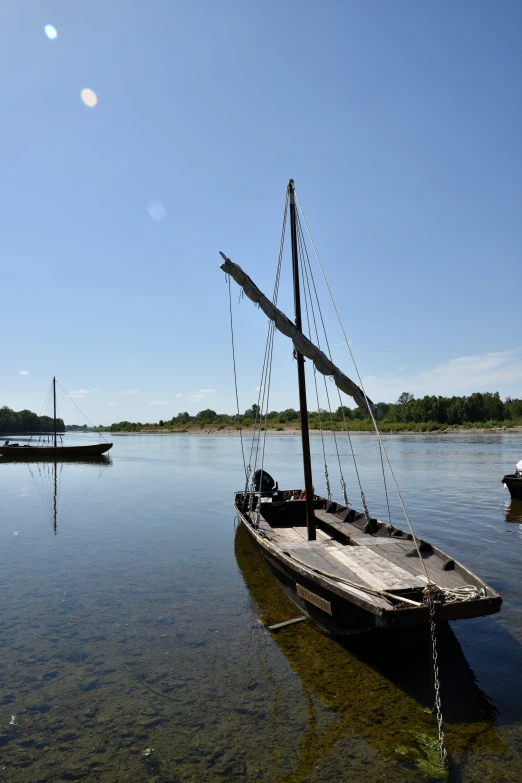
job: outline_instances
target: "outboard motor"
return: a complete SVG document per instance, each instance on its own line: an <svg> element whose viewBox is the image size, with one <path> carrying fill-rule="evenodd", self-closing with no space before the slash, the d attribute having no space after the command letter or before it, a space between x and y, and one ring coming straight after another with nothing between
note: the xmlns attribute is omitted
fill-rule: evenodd
<svg viewBox="0 0 522 783"><path fill-rule="evenodd" d="M262 494L271 494L278 491L278 485L270 475L265 471L260 469L255 472L253 478L254 488L256 492L260 492Z"/></svg>

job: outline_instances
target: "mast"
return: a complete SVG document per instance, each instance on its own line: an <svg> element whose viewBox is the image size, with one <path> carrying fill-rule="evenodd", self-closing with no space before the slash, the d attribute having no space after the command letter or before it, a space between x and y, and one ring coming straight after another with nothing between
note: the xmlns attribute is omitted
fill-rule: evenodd
<svg viewBox="0 0 522 783"><path fill-rule="evenodd" d="M54 447L57 447L57 430L56 407L56 380L53 376L53 409L54 431Z"/></svg>
<svg viewBox="0 0 522 783"><path fill-rule="evenodd" d="M313 491L307 405L304 357L296 348L295 353L297 361L302 443L305 488L306 494L306 516L308 540L316 540L316 530L313 497ZM295 326L302 333L301 308L298 251L297 244L296 211L294 189L294 182L291 178L288 185L288 190L290 210L290 220L294 295L295 317Z"/></svg>

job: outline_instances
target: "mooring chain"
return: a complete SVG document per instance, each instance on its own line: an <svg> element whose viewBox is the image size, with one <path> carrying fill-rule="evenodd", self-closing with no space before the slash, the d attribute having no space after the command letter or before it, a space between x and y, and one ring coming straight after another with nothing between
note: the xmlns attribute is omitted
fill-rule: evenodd
<svg viewBox="0 0 522 783"><path fill-rule="evenodd" d="M366 517L369 522L370 518L368 507L366 501L364 491L363 493L362 489L360 490L361 500L365 513Z"/></svg>
<svg viewBox="0 0 522 783"><path fill-rule="evenodd" d="M435 697L434 709L438 726L438 742L441 764L447 765L447 752L444 745L444 739L443 722L440 695L440 684L438 666L438 657L436 643L436 629L435 590L427 588L425 594L426 603L428 604L430 616L430 632L432 647Z"/></svg>
<svg viewBox="0 0 522 783"><path fill-rule="evenodd" d="M347 491L346 482L343 475L341 474L340 478L340 482L343 494L345 506L348 508L349 506Z"/></svg>
<svg viewBox="0 0 522 783"><path fill-rule="evenodd" d="M327 492L328 500L330 500L331 502L332 496L330 484L327 462L325 460L324 464L325 478Z"/></svg>

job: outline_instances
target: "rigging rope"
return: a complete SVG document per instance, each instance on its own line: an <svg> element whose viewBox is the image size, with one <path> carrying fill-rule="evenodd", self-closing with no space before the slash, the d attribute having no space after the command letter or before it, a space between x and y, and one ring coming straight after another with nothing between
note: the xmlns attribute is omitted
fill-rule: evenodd
<svg viewBox="0 0 522 783"><path fill-rule="evenodd" d="M230 278L227 274L226 279L228 283L229 303L231 336L234 376L235 391L240 437L242 456L245 474L246 477L247 471L244 449L241 425L238 394L236 366L233 321L231 291Z"/></svg>
<svg viewBox="0 0 522 783"><path fill-rule="evenodd" d="M312 284L327 348L330 360L332 360L332 356L321 308L314 277L307 249L299 219L299 214L296 212L298 234L301 238L302 248L304 249L303 258L306 258L307 263L307 267L305 266L307 284L309 289L308 275L309 274ZM363 490L350 432L346 421L345 410L341 396L340 391L336 386L344 425L350 446L356 474L359 486L360 494L364 510L368 520L370 517ZM335 441L341 476L341 485L346 506L349 506L346 489L346 483L341 468L340 461L332 415L329 395L325 377L324 379L326 395L327 395L333 432ZM319 341L318 329L314 319L316 330L317 340ZM309 294L311 299L310 289Z"/></svg>
<svg viewBox="0 0 522 783"><path fill-rule="evenodd" d="M45 410L45 416L52 418L52 416L49 416L51 405L52 383L51 383L48 391L38 415L39 419L41 417L44 410ZM38 432L38 436L37 445L39 445L41 440L47 436L47 433ZM29 438L29 443L31 442L33 435L32 433Z"/></svg>
<svg viewBox="0 0 522 783"><path fill-rule="evenodd" d="M286 226L288 211L289 195L287 190L286 196L284 212L277 268L272 301L274 305L277 305L282 266L284 246L286 233ZM261 470L263 472L266 441L267 427L267 421L269 409L269 401L271 381L271 373L273 354L273 349L275 334L275 324L270 321L269 328L269 336L270 334L270 326L272 326L270 352L270 372L268 378L268 384L266 404L264 427L263 447L262 454Z"/></svg>
<svg viewBox="0 0 522 783"><path fill-rule="evenodd" d="M386 459L395 487L401 505L411 534L421 563L429 585L433 583L432 582L420 551L418 540L413 531L413 527L408 514L390 461L382 440L378 425L368 400L363 382L346 334L329 285L321 262L297 194L296 192L295 197L305 224L310 241L314 250L315 255L332 303L340 327L360 384L366 403L367 408L372 420L379 442L380 447Z"/></svg>
<svg viewBox="0 0 522 783"><path fill-rule="evenodd" d="M249 511L252 521L254 490L253 475L255 474L258 462L261 434L263 423L263 411L265 411L264 418L264 434L261 455L261 476L263 475L264 461L266 443L267 423L271 381L271 375L275 329L275 324L270 320L268 328L263 365L259 389L258 399L254 422L254 432L252 438L248 465L246 470L245 497L247 493L249 481L252 475L252 480L249 495ZM282 266L289 198L287 192L285 200L283 223L281 234L278 261L273 293L273 304L277 303ZM252 470L252 459L255 448L254 465Z"/></svg>
<svg viewBox="0 0 522 783"><path fill-rule="evenodd" d="M93 424L79 407L63 388L57 380L56 383L68 398L75 406L90 425L93 429L97 429ZM107 443L109 442L105 438L102 433L98 431L98 435Z"/></svg>
<svg viewBox="0 0 522 783"><path fill-rule="evenodd" d="M311 328L309 310L309 301L317 342L317 347L321 347L311 292L306 268L303 261L304 255L302 244L302 234L298 229L297 234L298 245L301 251L299 258L301 269L301 275L305 284L303 287L304 293L305 308L308 328L308 334L311 334ZM333 419L329 395L325 376L323 376L330 417L330 421L335 445L340 474L340 481L346 507L348 502L346 487L346 483L344 479L338 446ZM324 460L325 476L327 487L329 500L331 500L331 494L328 471L322 427L321 423L321 434ZM314 364L314 379L316 391L318 408L320 412L318 389L317 384L316 369Z"/></svg>

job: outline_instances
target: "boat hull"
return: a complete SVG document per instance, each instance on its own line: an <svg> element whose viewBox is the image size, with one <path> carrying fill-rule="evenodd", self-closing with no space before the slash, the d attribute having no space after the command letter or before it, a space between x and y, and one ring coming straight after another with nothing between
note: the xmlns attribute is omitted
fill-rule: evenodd
<svg viewBox="0 0 522 783"><path fill-rule="evenodd" d="M358 590L348 592L344 586L311 571L286 555L284 551L268 540L253 527L239 506L235 504L237 514L281 589L296 606L300 613L307 617L325 633L335 636L357 635L379 630L396 629L426 625L430 620L428 605L418 607L406 606L402 608L390 605L388 610L378 606L371 597ZM486 588L486 597L476 600L434 604L437 622L478 617L498 612L502 602L502 598L468 571L471 583Z"/></svg>
<svg viewBox="0 0 522 783"><path fill-rule="evenodd" d="M113 443L101 443L76 446L0 446L0 456L9 458L10 460L45 459L54 459L58 460L91 457L95 457L104 454L112 448Z"/></svg>
<svg viewBox="0 0 522 783"><path fill-rule="evenodd" d="M511 475L507 475L503 477L502 482L508 489L512 498L522 500L522 477L518 477L513 474Z"/></svg>

